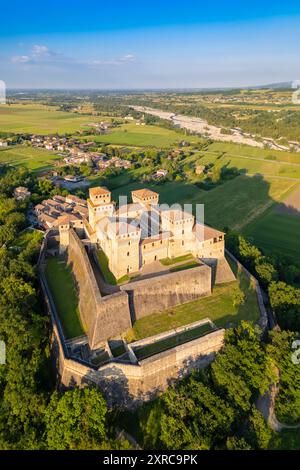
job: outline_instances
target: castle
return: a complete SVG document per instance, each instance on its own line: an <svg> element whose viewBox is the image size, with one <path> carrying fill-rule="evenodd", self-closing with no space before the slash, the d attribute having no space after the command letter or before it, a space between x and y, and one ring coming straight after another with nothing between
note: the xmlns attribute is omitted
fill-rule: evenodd
<svg viewBox="0 0 300 470"><path fill-rule="evenodd" d="M170 208L159 204L159 194L147 189L132 191L132 202L117 205L112 200L110 191L102 186L89 189L86 215L74 210L57 218L57 225L46 232L38 264L41 283L53 327L52 352L60 383L66 387L94 383L100 387L109 402L131 407L141 401L154 398L171 383L196 368L208 366L223 345L224 329L220 329L210 319L207 311L207 318L136 341L128 343L124 335L140 319L211 294L214 284L231 282L236 279L224 255L224 233L200 223L190 212L174 206ZM59 254L71 268L78 294L78 304L84 335L70 339L66 338L45 274L45 268L48 258ZM115 277L117 283L113 286L105 278L103 268L98 259L99 252L106 255L107 267ZM115 353L114 343L121 345L122 352ZM58 239L56 226L60 230Z"/></svg>
<svg viewBox="0 0 300 470"><path fill-rule="evenodd" d="M66 216L61 219L59 224L61 253L68 247L68 229L73 226L77 229L81 225L85 226L86 236L91 242L102 249L108 260L108 265L115 278L119 279L126 275L139 273L144 266L165 258L176 258L190 254L199 259L224 259L224 233L196 221L194 215L179 208L167 208L159 205L159 195L155 192L148 189L143 189L132 191L132 203L122 205L117 208L115 202L111 198L111 193L107 188L101 187L89 189L88 208L88 222L83 223L71 216Z"/></svg>

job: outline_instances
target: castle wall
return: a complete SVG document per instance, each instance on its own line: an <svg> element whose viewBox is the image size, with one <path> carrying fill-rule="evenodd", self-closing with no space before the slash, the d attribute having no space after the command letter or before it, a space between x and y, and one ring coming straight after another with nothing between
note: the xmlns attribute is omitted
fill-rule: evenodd
<svg viewBox="0 0 300 470"><path fill-rule="evenodd" d="M131 305L135 319L142 318L153 313L163 311L170 307L197 299L197 298L211 294L211 268L203 264L197 267L172 273L162 275L143 280L132 282L121 287L121 290L128 292L131 300Z"/></svg>
<svg viewBox="0 0 300 470"><path fill-rule="evenodd" d="M115 405L133 407L146 400L154 399L172 383L188 374L194 369L204 368L212 362L216 354L222 347L224 343L224 329L212 332L203 337L148 358L136 364L130 364L111 362L95 370L76 361L65 357L60 340L57 336L57 330L54 331L57 358L59 358L60 384L65 387L77 385L81 386L93 383L100 387L110 406Z"/></svg>
<svg viewBox="0 0 300 470"><path fill-rule="evenodd" d="M74 230L70 230L68 252L68 263L71 267L76 281L79 298L79 307L82 321L88 337L91 350L99 347L102 342L111 337L117 336L131 327L131 322L127 294L124 292L119 292L102 298L95 278L94 273L84 246Z"/></svg>

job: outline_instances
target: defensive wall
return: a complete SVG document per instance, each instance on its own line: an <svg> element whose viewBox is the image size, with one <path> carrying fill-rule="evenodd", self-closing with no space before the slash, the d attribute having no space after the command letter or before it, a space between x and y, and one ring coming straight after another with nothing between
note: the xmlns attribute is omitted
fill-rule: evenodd
<svg viewBox="0 0 300 470"><path fill-rule="evenodd" d="M137 320L153 313L160 312L165 310L170 307L192 301L202 296L206 296L211 294L211 268L202 263L200 266L177 272L161 275L138 281L134 281L121 287L121 290L129 295L132 317Z"/></svg>
<svg viewBox="0 0 300 470"><path fill-rule="evenodd" d="M72 269L76 281L79 299L79 307L82 320L88 336L91 349L95 349L105 340L119 335L129 329L134 321L138 319L156 312L163 311L167 308L194 300L199 297L211 294L211 268L205 264L186 270L161 275L138 281L134 281L121 287L119 291L109 295L101 296L94 272L84 245L74 230L71 228L67 253L67 260Z"/></svg>
<svg viewBox="0 0 300 470"><path fill-rule="evenodd" d="M71 229L68 249L67 253L68 259L68 263L71 267L77 286L79 301L79 308L84 328L86 329L89 341L90 348L95 349L100 346L101 342L105 341L109 338L119 335L128 329L132 326L128 302L128 297L126 293L121 291L112 294L108 296L102 297L91 265L85 248L75 231Z"/></svg>
<svg viewBox="0 0 300 470"><path fill-rule="evenodd" d="M160 340L172 332L166 332L130 345L125 345L129 353L126 360L115 359L110 351L109 360L100 366L93 366L90 362L73 357L67 345L55 305L44 274L45 259L44 259L47 242L47 234L42 247L38 264L42 289L53 326L51 342L53 359L58 383L63 387L81 386L92 383L98 385L110 405L133 407L145 400L153 399L173 382L189 373L192 369L205 367L212 362L216 353L223 347L225 330L218 329L203 336L138 361L131 347ZM102 297L83 243L72 230L68 255L68 261L72 266L79 293L81 314L88 331L90 345L95 347L111 336L117 335L116 331L125 331L131 324L129 308L130 298L125 289L114 294ZM166 308L159 298L165 295L168 299L168 293L175 285L176 295L166 302L183 302L182 291L180 285L180 277L188 288L188 296L195 296L199 279L203 281L203 292L210 292L211 280L207 273L210 267L204 265L192 269L160 276L160 281L150 294L155 300L150 299L151 309ZM135 306L139 315L143 316L147 305L143 303L142 294L149 298L149 289L155 278L134 282ZM261 310L261 327L266 327L266 314L260 289L258 282L253 278L256 282L256 289ZM139 298L143 304L140 308L137 304ZM238 263L239 269L245 268ZM161 294L165 288L167 294ZM185 275L191 273L191 277ZM185 327L190 328L192 324Z"/></svg>

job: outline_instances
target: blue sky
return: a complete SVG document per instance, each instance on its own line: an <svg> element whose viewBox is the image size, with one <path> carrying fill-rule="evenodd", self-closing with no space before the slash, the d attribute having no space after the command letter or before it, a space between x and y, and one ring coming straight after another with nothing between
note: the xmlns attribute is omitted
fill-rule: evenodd
<svg viewBox="0 0 300 470"><path fill-rule="evenodd" d="M300 31L300 1L255 1L250 2L226 1L205 2L190 0L114 1L58 1L30 2L12 0L1 5L0 42L0 79L4 80L9 88L137 88L189 88L251 85L300 79L299 43Z"/></svg>

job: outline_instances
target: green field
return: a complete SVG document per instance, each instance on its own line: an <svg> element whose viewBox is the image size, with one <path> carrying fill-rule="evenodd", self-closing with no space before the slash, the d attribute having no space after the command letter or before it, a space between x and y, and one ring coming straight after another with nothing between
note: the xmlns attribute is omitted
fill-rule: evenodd
<svg viewBox="0 0 300 470"><path fill-rule="evenodd" d="M17 167L21 166L33 171L43 171L48 169L53 168L55 160L61 158L53 152L44 149L28 147L18 145L20 146L13 146L7 149L0 150L0 163L6 163Z"/></svg>
<svg viewBox="0 0 300 470"><path fill-rule="evenodd" d="M130 342L148 337L154 335L207 318L209 318L219 327L227 327L238 323L242 320L246 320L256 322L259 317L259 309L257 301L256 293L248 278L242 273L238 273L237 281L226 284L214 286L212 295L184 304L168 309L164 312L152 314L136 321L132 329L127 332L126 339ZM234 294L237 288L241 289L245 294L245 304L234 307L233 302Z"/></svg>
<svg viewBox="0 0 300 470"><path fill-rule="evenodd" d="M232 180L227 182L209 191L205 191L199 188L194 184L187 182L169 182L159 185L152 185L136 182L129 183L115 188L114 178L108 182L108 186L112 191L113 199L117 201L119 196L127 196L129 201L131 201L131 191L146 187L160 194L160 202L169 204L180 203L204 204L205 216L205 222L213 226L222 230L226 226L236 230L240 229L259 216L266 210L277 202L280 202L296 188L300 182L289 181L273 179L265 179L260 176L248 176L242 175Z"/></svg>
<svg viewBox="0 0 300 470"><path fill-rule="evenodd" d="M208 150L212 152L222 153L224 152L230 156L245 156L255 158L263 159L273 161L283 161L291 163L296 163L300 164L300 153L284 151L264 149L245 145L232 143L222 142L214 142L208 146Z"/></svg>
<svg viewBox="0 0 300 470"><path fill-rule="evenodd" d="M196 136L186 136L171 129L167 129L162 127L149 125L142 126L138 126L135 124L125 124L120 127L110 130L108 134L104 135L90 136L85 136L84 139L93 140L97 142L142 147L148 146L159 147L168 147L178 143L183 140L187 140L191 142L199 142L200 138Z"/></svg>
<svg viewBox="0 0 300 470"><path fill-rule="evenodd" d="M273 176L289 178L296 178L300 180L300 160L297 164L293 163L269 161L262 156L256 159L252 157L235 156L226 154L220 158L215 154L210 152L206 152L199 162L204 165L218 161L218 164L223 166L234 167L248 174L260 174L268 176Z"/></svg>
<svg viewBox="0 0 300 470"><path fill-rule="evenodd" d="M76 290L74 281L72 276L71 269L67 267L66 263L55 258L51 258L47 262L45 274L50 289L61 321L66 338L70 339L84 334L84 329L80 319L80 315L78 305L78 296Z"/></svg>
<svg viewBox="0 0 300 470"><path fill-rule="evenodd" d="M134 349L135 354L138 360L141 360L161 352L177 346L193 340L213 331L214 329L210 323L206 323L186 331L181 332L153 343L148 344L144 346Z"/></svg>
<svg viewBox="0 0 300 470"><path fill-rule="evenodd" d="M273 209L264 214L246 227L242 232L248 237L258 246L263 248L265 252L270 253L282 254L288 256L293 260L300 264L300 216L283 214L276 211L276 208Z"/></svg>
<svg viewBox="0 0 300 470"><path fill-rule="evenodd" d="M90 122L95 122L104 120L104 117L84 116L79 114L60 111L57 111L55 107L46 106L37 104L27 104L21 105L4 105L0 106L0 131L5 132L44 134L50 134L59 133L57 134L72 133L81 130Z"/></svg>

